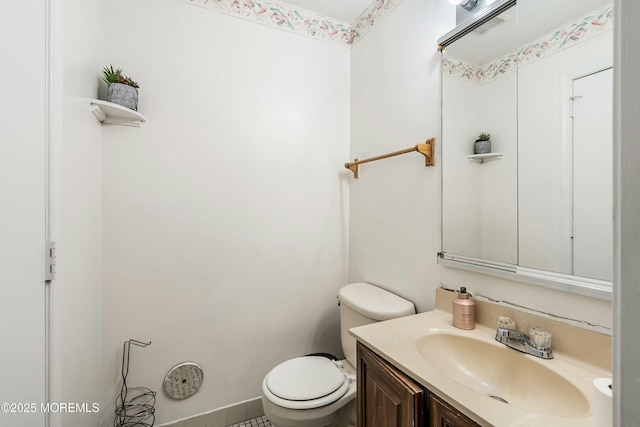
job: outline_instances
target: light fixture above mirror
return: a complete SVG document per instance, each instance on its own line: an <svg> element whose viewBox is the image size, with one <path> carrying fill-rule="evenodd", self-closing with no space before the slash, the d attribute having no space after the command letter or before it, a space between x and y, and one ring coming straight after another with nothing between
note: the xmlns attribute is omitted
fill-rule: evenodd
<svg viewBox="0 0 640 427"><path fill-rule="evenodd" d="M476 7L478 0L449 0L450 3L454 5L458 5L462 7L467 10L471 10L475 7Z"/></svg>
<svg viewBox="0 0 640 427"><path fill-rule="evenodd" d="M490 9L495 6L496 3L504 2L506 0L448 0L450 4L454 5L456 8L456 25L458 26L467 21L471 21L478 17L478 15L485 12L485 10Z"/></svg>
<svg viewBox="0 0 640 427"><path fill-rule="evenodd" d="M439 39L440 50L444 50L446 46L463 37L470 32L482 26L495 17L516 4L516 0L449 0L450 3L456 5L456 27Z"/></svg>

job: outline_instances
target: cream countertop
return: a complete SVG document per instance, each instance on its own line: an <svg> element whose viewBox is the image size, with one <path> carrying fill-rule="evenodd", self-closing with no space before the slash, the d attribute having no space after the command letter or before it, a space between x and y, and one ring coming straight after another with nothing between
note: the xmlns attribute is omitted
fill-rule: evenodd
<svg viewBox="0 0 640 427"><path fill-rule="evenodd" d="M571 418L535 413L500 402L455 382L447 375L429 364L419 352L416 343L426 335L436 333L456 334L484 341L490 344L507 348L495 340L495 327L477 324L475 330L465 331L453 327L451 314L443 310L437 309L433 311L354 328L350 330L351 335L407 374L427 389L446 400L457 409L482 426L515 426L550 427L556 426L569 427L578 426L595 427L590 411L580 417ZM592 332L586 332L587 336L592 338L596 341L595 351L583 357L579 355L562 353L562 346L552 345L555 357L551 360L543 360L508 349L524 357L530 358L534 363L540 363L549 369L560 374L582 392L587 399L591 402L593 391L592 382L594 378L611 376L610 370L606 368L607 360L602 355L608 351L600 349L611 339ZM564 326L568 333L579 328ZM544 324L553 332L553 325ZM583 335L584 330L573 331ZM554 342L559 339L554 333ZM558 399L564 398L559 394Z"/></svg>

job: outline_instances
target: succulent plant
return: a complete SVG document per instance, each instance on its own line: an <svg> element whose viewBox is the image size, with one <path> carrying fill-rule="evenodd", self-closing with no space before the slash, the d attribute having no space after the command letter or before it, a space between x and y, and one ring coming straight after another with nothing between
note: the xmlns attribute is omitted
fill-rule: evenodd
<svg viewBox="0 0 640 427"><path fill-rule="evenodd" d="M481 132L476 140L477 141L489 141L491 136L490 134L485 132Z"/></svg>
<svg viewBox="0 0 640 427"><path fill-rule="evenodd" d="M115 83L119 83L131 86L137 89L139 88L138 83L134 81L131 77L125 76L120 68L114 69L112 65L107 66L103 67L102 74L103 81L104 81L108 84Z"/></svg>

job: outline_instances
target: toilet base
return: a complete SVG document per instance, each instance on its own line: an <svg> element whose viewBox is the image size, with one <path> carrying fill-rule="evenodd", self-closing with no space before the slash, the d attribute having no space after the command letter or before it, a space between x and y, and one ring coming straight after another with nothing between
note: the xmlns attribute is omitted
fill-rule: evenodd
<svg viewBox="0 0 640 427"><path fill-rule="evenodd" d="M353 393L349 402L345 403L342 407L336 410L334 404L319 408L307 410L294 410L280 407L274 404L263 396L262 399L263 409L268 419L274 427L345 427L356 424L356 404L355 393Z"/></svg>

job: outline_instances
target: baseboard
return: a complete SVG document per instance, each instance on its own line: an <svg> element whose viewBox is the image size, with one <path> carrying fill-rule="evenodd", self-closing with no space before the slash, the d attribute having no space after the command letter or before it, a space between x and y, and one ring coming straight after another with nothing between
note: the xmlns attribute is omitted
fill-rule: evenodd
<svg viewBox="0 0 640 427"><path fill-rule="evenodd" d="M261 397L251 399L237 403L208 412L158 425L157 427L223 427L260 417L264 415L262 404Z"/></svg>

